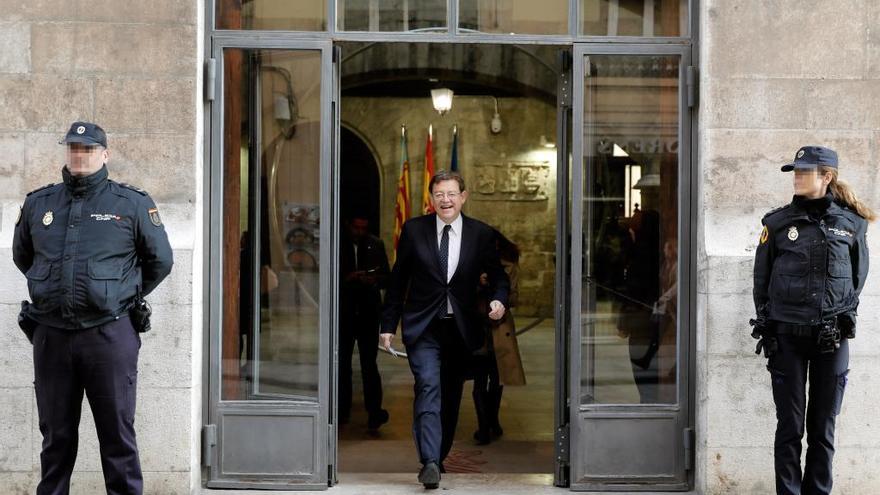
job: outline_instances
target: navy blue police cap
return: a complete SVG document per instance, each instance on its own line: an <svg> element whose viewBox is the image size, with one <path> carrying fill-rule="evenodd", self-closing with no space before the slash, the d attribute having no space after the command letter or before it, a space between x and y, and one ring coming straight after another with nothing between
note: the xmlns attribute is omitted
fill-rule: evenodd
<svg viewBox="0 0 880 495"><path fill-rule="evenodd" d="M804 146L799 149L796 155L793 163L782 165L781 170L785 172L791 171L797 169L812 169L823 166L825 167L838 168L838 157L836 152L832 149L820 146Z"/></svg>
<svg viewBox="0 0 880 495"><path fill-rule="evenodd" d="M58 144L64 144L79 143L88 146L95 146L99 145L105 148L107 147L107 140L105 132L101 127L94 123L76 121L72 124L64 139Z"/></svg>

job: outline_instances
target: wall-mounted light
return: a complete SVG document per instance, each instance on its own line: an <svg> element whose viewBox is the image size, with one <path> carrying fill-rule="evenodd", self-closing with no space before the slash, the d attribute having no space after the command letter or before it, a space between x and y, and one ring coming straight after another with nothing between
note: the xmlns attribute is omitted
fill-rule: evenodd
<svg viewBox="0 0 880 495"><path fill-rule="evenodd" d="M443 115L450 110L452 105L453 91L447 88L431 89L431 95L434 109Z"/></svg>
<svg viewBox="0 0 880 495"><path fill-rule="evenodd" d="M547 139L546 135L542 134L539 139L539 143L542 147L550 149L557 147L555 143Z"/></svg>

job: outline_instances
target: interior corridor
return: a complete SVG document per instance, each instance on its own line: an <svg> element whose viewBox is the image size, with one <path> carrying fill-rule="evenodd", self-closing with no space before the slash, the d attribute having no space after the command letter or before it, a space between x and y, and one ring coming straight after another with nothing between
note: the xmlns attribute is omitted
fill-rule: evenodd
<svg viewBox="0 0 880 495"><path fill-rule="evenodd" d="M554 386L554 320L519 317L515 319L519 333L536 323L534 327L518 335L519 347L527 380L526 386L505 386L502 399L500 419L504 435L488 445L477 445L472 435L478 427L471 394L473 382L468 380L465 385L455 444L445 464L448 473L553 473ZM382 375L384 396L383 407L390 412L390 421L373 434L366 429L367 415L364 409L357 356L353 360L353 395L351 421L339 429L339 473L416 473L420 467L416 454L411 429L412 421L413 379L405 358L380 352L378 363Z"/></svg>

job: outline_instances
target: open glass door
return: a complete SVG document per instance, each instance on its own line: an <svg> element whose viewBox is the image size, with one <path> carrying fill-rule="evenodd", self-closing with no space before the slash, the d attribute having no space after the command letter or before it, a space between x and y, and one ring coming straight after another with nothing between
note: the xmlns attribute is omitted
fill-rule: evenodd
<svg viewBox="0 0 880 495"><path fill-rule="evenodd" d="M690 167L686 77L690 48L675 46L576 46L574 56L572 197L570 415L571 427L571 488L579 490L688 490L692 435L689 378L690 346L689 263Z"/></svg>
<svg viewBox="0 0 880 495"><path fill-rule="evenodd" d="M234 37L214 37L214 58L217 67L216 98L212 107L210 318L210 423L206 428L204 462L209 465L208 487L263 488L326 488L333 464L330 424L331 340L334 251L331 157L333 148L333 82L332 47L329 41L256 40L244 42Z"/></svg>

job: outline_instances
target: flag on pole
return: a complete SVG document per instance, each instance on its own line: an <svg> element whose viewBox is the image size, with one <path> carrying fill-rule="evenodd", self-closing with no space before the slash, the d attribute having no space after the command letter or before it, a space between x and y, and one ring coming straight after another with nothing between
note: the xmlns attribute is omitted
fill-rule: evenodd
<svg viewBox="0 0 880 495"><path fill-rule="evenodd" d="M453 125L453 141L451 153L451 158L450 171L454 172L458 171L457 144L457 125Z"/></svg>
<svg viewBox="0 0 880 495"><path fill-rule="evenodd" d="M433 206L431 200L430 181L435 172L433 154L432 131L432 125L429 126L425 152L425 166L423 182L422 207L422 214L429 214L434 212Z"/></svg>
<svg viewBox="0 0 880 495"><path fill-rule="evenodd" d="M401 127L401 138L400 140L402 161L396 196L395 219L395 223L393 237L394 256L396 260L397 246L404 222L410 217L410 181L409 166L406 133L406 128L403 124Z"/></svg>

